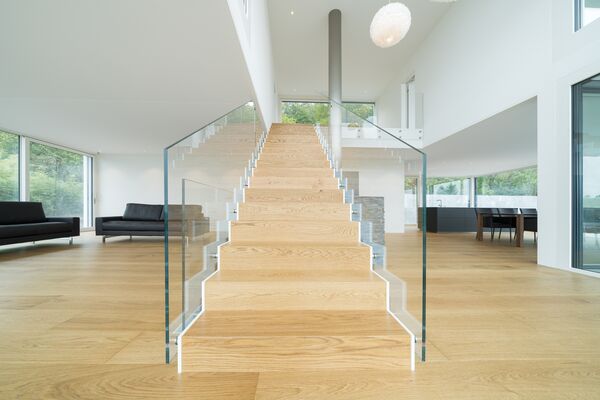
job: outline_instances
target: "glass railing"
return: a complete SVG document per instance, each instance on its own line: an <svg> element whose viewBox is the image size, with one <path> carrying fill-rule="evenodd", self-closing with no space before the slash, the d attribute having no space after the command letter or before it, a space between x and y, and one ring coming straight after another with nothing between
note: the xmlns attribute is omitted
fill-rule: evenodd
<svg viewBox="0 0 600 400"><path fill-rule="evenodd" d="M247 184L249 174L264 140L264 126L252 103L247 103L165 149L164 154L165 256L165 328L166 362L170 362L176 354L180 336L203 311L203 293L204 281L218 270L218 246L228 241L228 223L235 218L235 204L241 200L242 190Z"/></svg>
<svg viewBox="0 0 600 400"><path fill-rule="evenodd" d="M330 104L330 116L327 126L317 124L316 129L330 161L345 190L345 202L353 204L353 219L361 222L361 241L372 248L372 270L388 282L388 310L411 336L414 355L424 361L426 354L426 231L420 227L426 225L426 214L423 206L426 202L427 160L426 154L419 149L423 133L419 130L385 129L353 112L340 103L327 99Z"/></svg>

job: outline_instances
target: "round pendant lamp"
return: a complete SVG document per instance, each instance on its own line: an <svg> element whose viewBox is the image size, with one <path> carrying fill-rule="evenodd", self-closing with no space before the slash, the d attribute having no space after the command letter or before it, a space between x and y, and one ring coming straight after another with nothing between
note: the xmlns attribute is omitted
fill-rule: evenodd
<svg viewBox="0 0 600 400"><path fill-rule="evenodd" d="M411 23L411 12L404 4L397 2L393 2L382 7L374 16L370 26L370 35L374 44L382 48L386 48L394 46L404 38L410 29Z"/></svg>

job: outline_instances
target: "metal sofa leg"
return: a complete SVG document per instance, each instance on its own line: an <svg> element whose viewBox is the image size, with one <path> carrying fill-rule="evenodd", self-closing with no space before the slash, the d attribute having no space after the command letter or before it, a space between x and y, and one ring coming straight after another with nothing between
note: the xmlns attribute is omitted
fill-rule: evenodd
<svg viewBox="0 0 600 400"><path fill-rule="evenodd" d="M73 237L70 237L69 241L69 245L72 245L73 243Z"/></svg>
<svg viewBox="0 0 600 400"><path fill-rule="evenodd" d="M104 236L102 238L102 242L105 243L106 242L106 238L108 237Z"/></svg>

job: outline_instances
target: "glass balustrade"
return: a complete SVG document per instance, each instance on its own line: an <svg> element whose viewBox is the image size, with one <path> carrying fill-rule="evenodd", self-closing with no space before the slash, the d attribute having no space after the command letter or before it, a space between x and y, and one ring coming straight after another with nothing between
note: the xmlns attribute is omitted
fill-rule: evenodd
<svg viewBox="0 0 600 400"><path fill-rule="evenodd" d="M166 361L170 362L177 353L176 347L179 337L203 311L203 282L217 270L218 246L228 241L228 223L235 218L235 204L241 200L242 190L246 184L251 165L257 157L264 135L263 124L252 103L247 103L165 149L164 153L165 267L165 329Z"/></svg>
<svg viewBox="0 0 600 400"><path fill-rule="evenodd" d="M372 269L388 283L388 310L409 333L413 341L415 353L424 361L426 354L426 231L419 226L426 226L424 207L427 203L427 156L420 149L423 131L416 129L385 129L358 115L345 105L326 98L330 105L330 118L315 127L345 191L345 201L353 204L353 219L361 222L361 241L372 247ZM404 208L407 201L418 204L416 219L407 217ZM414 183L414 194L405 190L407 180Z"/></svg>

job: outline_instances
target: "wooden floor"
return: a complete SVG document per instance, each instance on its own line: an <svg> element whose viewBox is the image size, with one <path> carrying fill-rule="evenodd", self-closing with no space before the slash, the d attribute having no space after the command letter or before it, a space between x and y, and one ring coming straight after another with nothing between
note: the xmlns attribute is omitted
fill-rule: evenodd
<svg viewBox="0 0 600 400"><path fill-rule="evenodd" d="M431 234L429 242L429 361L417 366L417 371L355 371L342 374L307 373L234 373L202 372L177 375L175 366L163 365L163 282L162 241L155 239L111 239L104 245L94 237L79 237L71 248L65 240L0 250L0 399L380 399L599 399L600 392L600 279L535 266L535 250L530 240L520 249L503 242L476 242L472 234ZM394 249L409 248L416 237L415 233L387 236L388 245Z"/></svg>

